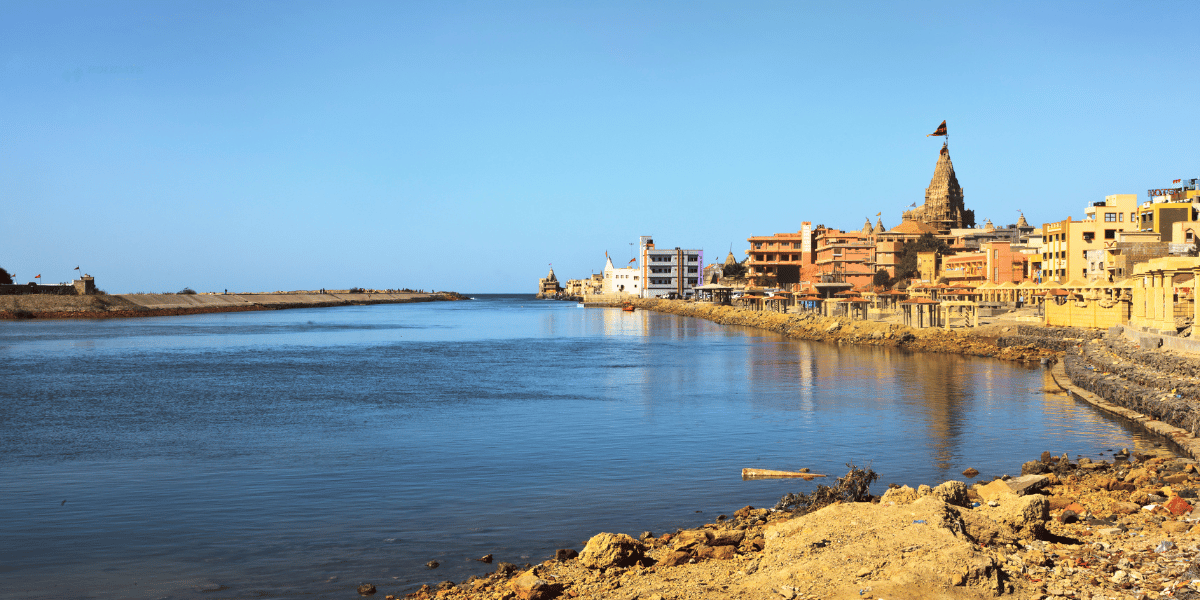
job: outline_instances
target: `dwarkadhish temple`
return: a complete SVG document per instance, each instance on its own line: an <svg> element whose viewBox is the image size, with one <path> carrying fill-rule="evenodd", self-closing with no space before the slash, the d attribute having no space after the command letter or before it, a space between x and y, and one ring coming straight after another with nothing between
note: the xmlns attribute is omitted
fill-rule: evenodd
<svg viewBox="0 0 1200 600"><path fill-rule="evenodd" d="M941 233L949 233L953 229L973 228L975 224L974 211L965 208L963 190L958 181L949 154L948 147L945 143L941 149L932 180L925 193L925 200L923 205L903 213L902 217L903 221L913 221L928 224Z"/></svg>

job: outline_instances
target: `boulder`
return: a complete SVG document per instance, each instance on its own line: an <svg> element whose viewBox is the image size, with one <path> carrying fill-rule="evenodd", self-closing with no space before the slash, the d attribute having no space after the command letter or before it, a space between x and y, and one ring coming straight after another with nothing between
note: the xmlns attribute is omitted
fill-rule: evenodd
<svg viewBox="0 0 1200 600"><path fill-rule="evenodd" d="M964 507L969 507L969 502L966 483L958 481L947 481L932 489L932 494L948 504Z"/></svg>
<svg viewBox="0 0 1200 600"><path fill-rule="evenodd" d="M910 503L916 500L918 497L917 491L908 486L904 486L897 488L890 488L884 493L880 500L881 503L893 502L898 505Z"/></svg>
<svg viewBox="0 0 1200 600"><path fill-rule="evenodd" d="M554 591L550 583L540 578L532 570L523 573L510 582L510 586L517 598L524 600L544 600L551 597Z"/></svg>
<svg viewBox="0 0 1200 600"><path fill-rule="evenodd" d="M629 566L640 561L644 558L644 545L625 534L600 533L590 539L578 557L581 565L589 568L600 569Z"/></svg>
<svg viewBox="0 0 1200 600"><path fill-rule="evenodd" d="M1111 509L1113 514L1126 515L1137 513L1141 508L1141 505L1131 502L1117 502Z"/></svg>
<svg viewBox="0 0 1200 600"><path fill-rule="evenodd" d="M708 544L712 546L736 546L740 544L745 537L745 531L734 529L717 530L712 532Z"/></svg>
<svg viewBox="0 0 1200 600"><path fill-rule="evenodd" d="M683 551L674 551L666 554L661 557L655 565L661 567L666 566L676 566L688 563L691 558L691 554Z"/></svg>
<svg viewBox="0 0 1200 600"><path fill-rule="evenodd" d="M1042 495L1031 495L1022 497L1002 503L998 510L992 511L992 515L995 520L1007 526L1018 539L1032 539L1045 533L1045 524L1048 519L1048 500Z"/></svg>
<svg viewBox="0 0 1200 600"><path fill-rule="evenodd" d="M361 595L367 596L375 594L377 590L375 585L369 583L365 583L357 586L357 592Z"/></svg>
<svg viewBox="0 0 1200 600"><path fill-rule="evenodd" d="M699 545L704 545L709 543L710 535L706 530L686 530L680 532L671 539L674 548L679 549L687 549L695 547Z"/></svg>
<svg viewBox="0 0 1200 600"><path fill-rule="evenodd" d="M578 557L579 555L578 551L571 549L556 549L555 560L560 562L564 562Z"/></svg>
<svg viewBox="0 0 1200 600"><path fill-rule="evenodd" d="M1023 462L1021 471L1022 475L1035 475L1045 473L1049 471L1048 465L1041 461L1028 461L1024 463Z"/></svg>
<svg viewBox="0 0 1200 600"><path fill-rule="evenodd" d="M973 478L979 475L979 471L972 467L962 471L962 475L969 478Z"/></svg>

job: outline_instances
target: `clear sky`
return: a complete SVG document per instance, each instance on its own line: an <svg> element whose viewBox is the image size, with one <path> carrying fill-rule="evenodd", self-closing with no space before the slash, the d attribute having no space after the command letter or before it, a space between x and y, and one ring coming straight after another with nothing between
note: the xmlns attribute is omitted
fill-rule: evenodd
<svg viewBox="0 0 1200 600"><path fill-rule="evenodd" d="M1015 222L1019 208L1033 224L1082 216L1085 204L1115 193L1138 193L1200 175L1196 125L1200 116L1200 2L581 2L217 2L0 2L0 264L24 283L40 272L44 282L67 281L79 265L110 293L367 287L532 293L551 262L561 281L602 270L605 251L627 260L638 235L653 235L659 246L704 249L707 262L723 259L731 244L740 259L750 236L799 230L801 221L853 229L882 211L885 226L896 226L906 205L923 200L942 139L924 137L947 119L951 154L969 208L1001 225Z"/></svg>

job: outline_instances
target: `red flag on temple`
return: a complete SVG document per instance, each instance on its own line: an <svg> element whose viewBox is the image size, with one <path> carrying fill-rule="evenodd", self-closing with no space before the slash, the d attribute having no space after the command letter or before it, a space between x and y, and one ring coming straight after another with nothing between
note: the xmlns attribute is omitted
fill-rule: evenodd
<svg viewBox="0 0 1200 600"><path fill-rule="evenodd" d="M947 125L945 119L937 128L933 133L927 135L927 137L934 136L947 136Z"/></svg>
<svg viewBox="0 0 1200 600"><path fill-rule="evenodd" d="M34 277L36 278L34 279L41 278L41 274L39 274Z"/></svg>
<svg viewBox="0 0 1200 600"><path fill-rule="evenodd" d="M1181 179L1176 179L1171 183L1177 184L1181 182Z"/></svg>

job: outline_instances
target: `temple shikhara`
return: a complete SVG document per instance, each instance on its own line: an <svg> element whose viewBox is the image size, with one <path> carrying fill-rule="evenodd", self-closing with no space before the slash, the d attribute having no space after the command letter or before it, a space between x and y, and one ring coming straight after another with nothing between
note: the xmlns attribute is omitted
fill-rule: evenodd
<svg viewBox="0 0 1200 600"><path fill-rule="evenodd" d="M948 147L945 143L941 149L930 185L926 188L924 205L904 212L902 216L903 221L912 221L924 223L931 226L942 233L948 233L953 229L973 228L975 224L974 211L965 208L963 190L958 181L949 154Z"/></svg>

